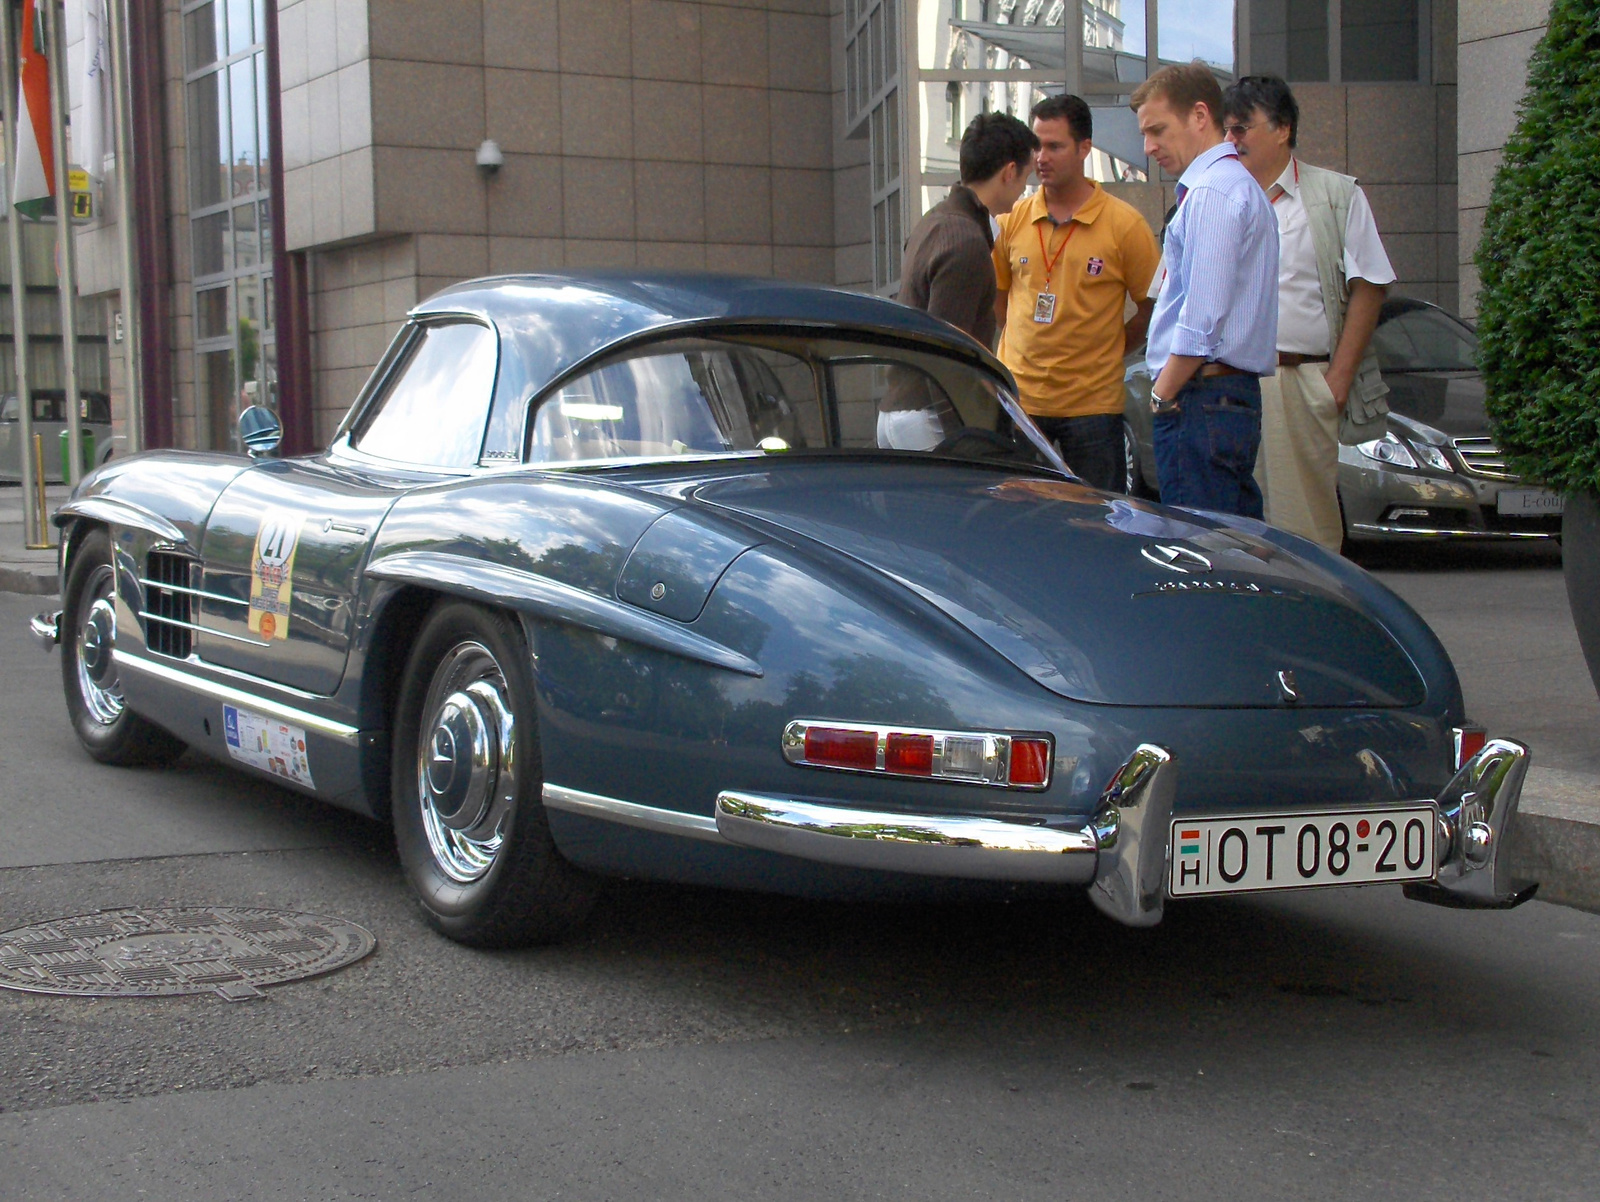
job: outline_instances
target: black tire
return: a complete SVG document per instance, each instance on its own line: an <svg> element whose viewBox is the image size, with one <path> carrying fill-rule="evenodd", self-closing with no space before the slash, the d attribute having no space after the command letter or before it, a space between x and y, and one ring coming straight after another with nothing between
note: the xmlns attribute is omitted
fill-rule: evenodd
<svg viewBox="0 0 1600 1202"><path fill-rule="evenodd" d="M550 834L542 797L543 778L530 656L520 626L506 613L448 599L435 606L419 633L405 669L396 710L391 775L393 824L400 860L430 924L453 940L481 948L508 948L556 941L584 919L594 899L595 881L562 858ZM486 748L478 766L460 747Z"/></svg>
<svg viewBox="0 0 1600 1202"><path fill-rule="evenodd" d="M65 606L60 626L63 684L69 716L79 740L94 759L115 766L164 766L176 760L185 750L185 743L128 708L123 700L121 685L111 653L115 638L116 619L113 598L114 568L109 537L102 528L86 533L72 557L63 596Z"/></svg>
<svg viewBox="0 0 1600 1202"><path fill-rule="evenodd" d="M1124 417L1123 426L1124 464L1124 493L1131 497L1147 500L1159 500L1158 492L1147 483L1143 474L1141 453L1133 423Z"/></svg>

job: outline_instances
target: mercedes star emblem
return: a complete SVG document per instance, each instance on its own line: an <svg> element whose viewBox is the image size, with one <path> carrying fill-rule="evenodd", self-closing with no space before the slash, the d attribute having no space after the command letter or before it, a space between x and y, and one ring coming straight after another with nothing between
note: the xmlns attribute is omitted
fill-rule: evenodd
<svg viewBox="0 0 1600 1202"><path fill-rule="evenodd" d="M1180 545L1153 544L1142 547L1142 555L1151 562L1179 573L1190 574L1210 571L1213 567L1211 560L1201 553Z"/></svg>

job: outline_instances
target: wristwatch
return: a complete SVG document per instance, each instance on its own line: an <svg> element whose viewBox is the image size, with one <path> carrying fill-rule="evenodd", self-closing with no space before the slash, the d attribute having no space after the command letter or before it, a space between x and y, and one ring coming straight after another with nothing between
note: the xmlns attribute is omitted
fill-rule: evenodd
<svg viewBox="0 0 1600 1202"><path fill-rule="evenodd" d="M1159 397L1153 391L1150 395L1150 407L1153 415L1158 415L1170 412L1176 412L1179 408L1179 402L1175 399L1168 399Z"/></svg>

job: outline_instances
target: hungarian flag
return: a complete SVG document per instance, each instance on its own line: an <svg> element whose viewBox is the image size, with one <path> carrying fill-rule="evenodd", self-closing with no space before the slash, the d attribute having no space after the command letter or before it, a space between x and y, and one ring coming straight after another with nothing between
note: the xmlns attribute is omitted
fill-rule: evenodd
<svg viewBox="0 0 1600 1202"><path fill-rule="evenodd" d="M39 0L24 5L20 49L20 70L16 164L13 199L15 209L25 216L37 219L54 215L54 163L51 127L49 68L45 50L45 33L37 10Z"/></svg>

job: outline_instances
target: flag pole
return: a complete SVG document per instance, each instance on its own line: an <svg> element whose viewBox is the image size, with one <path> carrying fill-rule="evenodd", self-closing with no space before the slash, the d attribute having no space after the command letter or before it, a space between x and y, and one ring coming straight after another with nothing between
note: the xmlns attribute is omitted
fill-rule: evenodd
<svg viewBox="0 0 1600 1202"><path fill-rule="evenodd" d="M121 302L128 442L129 452L143 450L143 350L140 332L140 286L133 219L134 197L133 169L134 155L128 49L128 0L109 0L107 12L112 85L118 231L121 266Z"/></svg>
<svg viewBox="0 0 1600 1202"><path fill-rule="evenodd" d="M38 482L34 480L32 415L26 311L26 296L20 226L22 217L13 204L14 165L18 158L17 89L18 85L16 33L13 23L14 10L10 0L4 0L4 11L0 15L0 82L0 111L3 115L5 139L3 181L5 198L13 315L14 365L19 413L19 451L24 518L24 544L30 548L46 544L45 531L40 527L43 515L35 512L34 500Z"/></svg>
<svg viewBox="0 0 1600 1202"><path fill-rule="evenodd" d="M76 260L69 185L66 128L70 102L67 88L66 53L62 14L57 0L41 0L46 14L46 40L51 93L51 130L54 164L54 190L59 247L60 302L63 346L64 414L67 424L67 461L62 478L74 488L82 478L82 421L78 412L82 399L79 383L77 355Z"/></svg>

